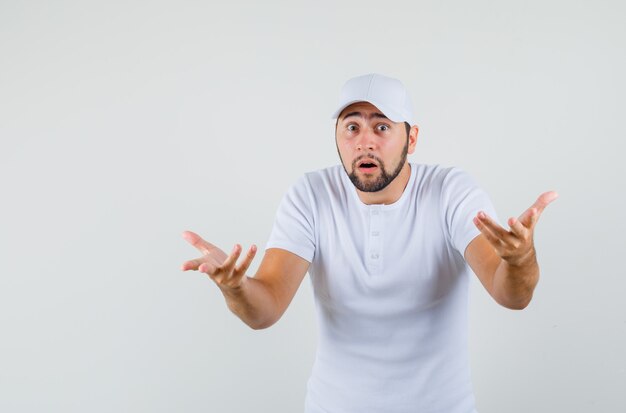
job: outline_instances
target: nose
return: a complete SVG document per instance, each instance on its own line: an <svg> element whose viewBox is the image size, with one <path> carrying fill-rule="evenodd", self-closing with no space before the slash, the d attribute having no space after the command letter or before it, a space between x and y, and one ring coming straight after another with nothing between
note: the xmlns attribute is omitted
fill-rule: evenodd
<svg viewBox="0 0 626 413"><path fill-rule="evenodd" d="M370 151L374 150L375 144L374 138L374 134L366 128L360 135L357 142L357 150L363 150L364 148L369 151Z"/></svg>

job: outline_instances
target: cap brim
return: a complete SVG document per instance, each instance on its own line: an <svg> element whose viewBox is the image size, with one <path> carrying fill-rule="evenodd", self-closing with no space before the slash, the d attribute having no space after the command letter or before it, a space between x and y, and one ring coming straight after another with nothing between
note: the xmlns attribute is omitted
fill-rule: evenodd
<svg viewBox="0 0 626 413"><path fill-rule="evenodd" d="M333 112L331 119L337 119L344 110L349 106L355 103L361 102L365 102L370 103L378 109L389 119L394 122L407 122L413 124L411 119L409 119L390 109L385 107L385 105L379 104L373 100L364 100L360 99L358 100L354 100L343 103L340 107Z"/></svg>

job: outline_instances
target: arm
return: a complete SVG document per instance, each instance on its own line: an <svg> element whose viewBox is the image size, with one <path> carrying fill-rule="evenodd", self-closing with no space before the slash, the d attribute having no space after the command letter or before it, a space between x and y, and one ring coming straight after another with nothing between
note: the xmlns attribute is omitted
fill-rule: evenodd
<svg viewBox="0 0 626 413"><path fill-rule="evenodd" d="M535 288L539 279L539 267L537 262L533 239L534 228L542 212L547 205L559 196L554 192L548 192L541 195L533 205L518 218L509 218L508 223L510 231L504 229L483 212L479 212L474 219L474 223L481 232L468 246L465 251L465 258L468 263L490 295L500 304L511 309L524 309L530 302Z"/></svg>
<svg viewBox="0 0 626 413"><path fill-rule="evenodd" d="M256 253L256 246L252 246L248 251L242 262L238 266L236 263L242 251L241 246L236 245L229 256L218 248L204 240L194 233L187 231L182 236L204 254L201 258L185 262L182 267L182 271L195 270L206 273L222 291L229 309L251 328L256 329L266 328L278 321L292 300L308 269L309 262L298 256L288 251L276 248L268 249L254 278L248 277L245 273Z"/></svg>

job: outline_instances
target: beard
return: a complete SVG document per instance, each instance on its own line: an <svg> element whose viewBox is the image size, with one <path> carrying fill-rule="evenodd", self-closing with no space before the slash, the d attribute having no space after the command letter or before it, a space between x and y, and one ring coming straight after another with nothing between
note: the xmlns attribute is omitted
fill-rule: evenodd
<svg viewBox="0 0 626 413"><path fill-rule="evenodd" d="M388 186L400 173L407 159L409 140L407 136L407 140L402 152L400 159L391 172L388 172L384 162L379 158L371 154L365 154L358 157L352 162L352 172L348 172L340 154L340 159L349 178L355 187L362 192L377 192L382 190ZM370 158L375 160L379 163L380 172L379 176L373 180L364 180L359 177L356 172L358 169L358 162L364 158Z"/></svg>

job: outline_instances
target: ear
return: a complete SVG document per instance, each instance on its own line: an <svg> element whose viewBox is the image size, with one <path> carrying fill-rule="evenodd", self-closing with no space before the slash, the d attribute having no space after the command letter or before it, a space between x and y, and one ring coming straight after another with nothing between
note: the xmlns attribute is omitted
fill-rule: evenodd
<svg viewBox="0 0 626 413"><path fill-rule="evenodd" d="M410 130L409 133L409 141L408 154L410 154L414 153L417 141L419 129L417 125L413 125Z"/></svg>

